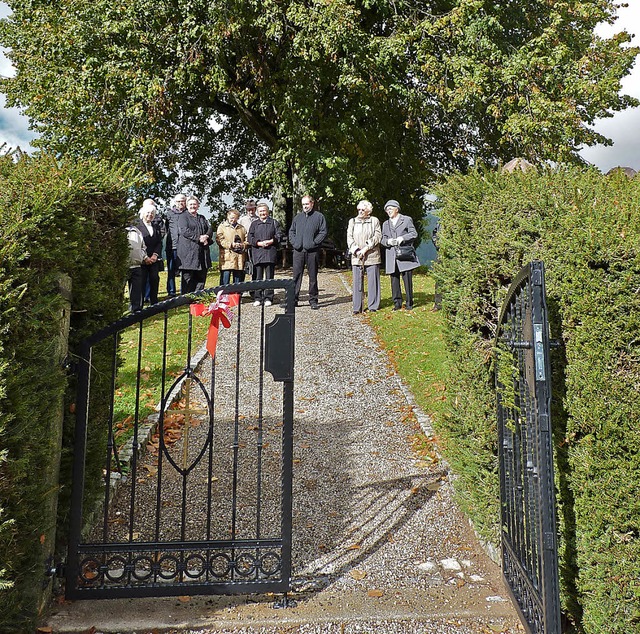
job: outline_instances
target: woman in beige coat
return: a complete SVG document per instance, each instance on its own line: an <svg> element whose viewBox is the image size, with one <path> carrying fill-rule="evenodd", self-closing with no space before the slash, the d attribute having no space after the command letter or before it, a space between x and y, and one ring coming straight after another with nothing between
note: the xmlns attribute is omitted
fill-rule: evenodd
<svg viewBox="0 0 640 634"><path fill-rule="evenodd" d="M225 285L231 283L231 276L233 273L233 283L239 283L244 281L244 270L248 245L246 231L238 221L240 214L236 209L229 209L227 213L227 219L218 226L216 233L216 241L219 247L220 284Z"/></svg>
<svg viewBox="0 0 640 634"><path fill-rule="evenodd" d="M363 200L358 203L357 207L358 215L349 221L347 233L347 245L352 257L353 299L353 313L357 314L363 312L364 277L366 272L367 282L367 295L368 311L377 311L380 304L380 272L381 256L380 252L381 228L379 220L371 215L372 205L369 201Z"/></svg>

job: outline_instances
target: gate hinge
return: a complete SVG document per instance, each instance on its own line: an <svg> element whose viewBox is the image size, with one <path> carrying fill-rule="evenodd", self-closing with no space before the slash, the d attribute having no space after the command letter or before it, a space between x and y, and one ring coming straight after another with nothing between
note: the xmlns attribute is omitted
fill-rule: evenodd
<svg viewBox="0 0 640 634"><path fill-rule="evenodd" d="M556 537L555 532L543 532L543 546L545 550L555 551L557 546Z"/></svg>
<svg viewBox="0 0 640 634"><path fill-rule="evenodd" d="M77 364L70 355L66 355L61 363L62 368L68 372L73 374L77 373Z"/></svg>
<svg viewBox="0 0 640 634"><path fill-rule="evenodd" d="M531 284L534 286L541 286L542 284L542 271L539 269L533 269L531 272Z"/></svg>
<svg viewBox="0 0 640 634"><path fill-rule="evenodd" d="M45 561L45 574L46 582L55 577L59 578L63 578L65 576L65 572L66 562L62 561L56 562L51 554Z"/></svg>

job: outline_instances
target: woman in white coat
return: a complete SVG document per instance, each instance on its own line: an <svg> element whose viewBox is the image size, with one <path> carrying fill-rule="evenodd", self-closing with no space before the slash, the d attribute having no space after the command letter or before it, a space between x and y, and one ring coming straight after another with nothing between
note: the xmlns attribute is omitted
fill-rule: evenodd
<svg viewBox="0 0 640 634"><path fill-rule="evenodd" d="M411 217L400 214L400 204L395 200L389 200L385 205L385 211L390 218L384 222L382 229L382 239L381 243L386 249L386 273L390 275L393 304L393 310L398 310L402 308L402 295L400 283L400 276L403 281L406 299L405 306L407 310L413 310L413 298L412 271L420 265L414 249L414 256L409 260L398 260L396 248L401 245L412 246L418 235Z"/></svg>
<svg viewBox="0 0 640 634"><path fill-rule="evenodd" d="M380 303L380 272L381 256L379 247L382 235L379 219L371 216L372 205L369 201L363 200L357 204L358 216L349 220L347 232L347 247L352 256L353 300L353 313L357 314L363 312L364 277L365 273L367 277L367 302L369 312L378 310Z"/></svg>

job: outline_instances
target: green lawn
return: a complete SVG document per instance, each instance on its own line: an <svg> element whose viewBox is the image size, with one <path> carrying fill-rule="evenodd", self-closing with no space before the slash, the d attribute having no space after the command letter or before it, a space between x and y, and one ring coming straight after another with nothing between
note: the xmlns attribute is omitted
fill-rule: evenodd
<svg viewBox="0 0 640 634"><path fill-rule="evenodd" d="M446 395L444 379L444 368L447 360L443 336L443 323L441 312L434 310L434 297L435 281L422 266L414 276L414 311L393 311L389 277L382 274L382 302L380 311L368 314L368 319L375 330L381 344L385 349L399 374L409 387L421 409L433 418L437 419L443 414Z"/></svg>
<svg viewBox="0 0 640 634"><path fill-rule="evenodd" d="M137 325L122 331L120 343L121 363L118 369L114 402L114 422L115 436L119 445L123 444L132 433L135 410L139 327ZM142 345L143 355L140 376L139 400L138 404L140 421L153 412L161 399L161 386L164 331L164 315L160 314L144 321ZM168 385L183 372L185 366L189 320L189 310L184 306L168 313L167 330L166 372ZM205 339L210 320L206 318L193 318L192 355L196 352ZM159 301L166 299L166 273L160 273ZM208 277L209 286L215 286L218 281L218 272L212 269Z"/></svg>

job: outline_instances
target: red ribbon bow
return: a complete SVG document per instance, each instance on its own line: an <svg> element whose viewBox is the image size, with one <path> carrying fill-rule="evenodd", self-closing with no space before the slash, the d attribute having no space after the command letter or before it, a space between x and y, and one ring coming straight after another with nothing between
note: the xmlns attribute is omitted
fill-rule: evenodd
<svg viewBox="0 0 640 634"><path fill-rule="evenodd" d="M215 301L209 305L201 304L190 304L190 313L194 316L204 316L211 315L211 319L208 331L206 347L213 358L215 356L217 345L219 327L221 322L224 328L229 328L234 315L230 308L238 305L240 301L240 294L236 294L226 295L223 291L219 291Z"/></svg>

